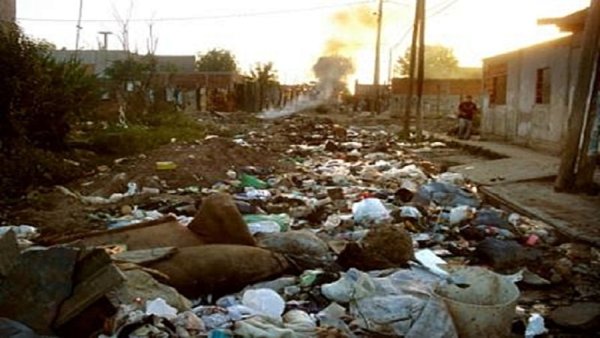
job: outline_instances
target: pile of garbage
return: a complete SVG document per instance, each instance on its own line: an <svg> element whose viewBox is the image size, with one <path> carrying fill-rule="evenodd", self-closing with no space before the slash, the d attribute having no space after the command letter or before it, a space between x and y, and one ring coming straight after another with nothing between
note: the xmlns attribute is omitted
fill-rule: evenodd
<svg viewBox="0 0 600 338"><path fill-rule="evenodd" d="M124 218L106 215L106 230L61 239L61 243L46 247L35 246L35 227L0 227L0 318L0 336L34 337L38 334L71 337L362 337L378 335L417 337L458 337L507 336L510 332L531 337L543 334L553 327L592 331L599 329L600 295L594 285L600 278L600 254L596 248L566 241L547 224L486 205L474 186L458 173L438 172L435 165L418 157L411 149L445 146L439 143L409 144L384 131L355 128L290 118L280 125L292 143L284 156L296 169L281 173L251 167L226 172L228 179L206 188L175 190L171 194L197 197L197 202L177 202L157 210L143 205L132 207ZM256 131L235 137L235 143L267 144L273 133ZM143 192L132 182L125 193L108 198L114 202ZM67 198L96 203L95 199L60 188ZM569 298L556 298L556 288Z"/></svg>

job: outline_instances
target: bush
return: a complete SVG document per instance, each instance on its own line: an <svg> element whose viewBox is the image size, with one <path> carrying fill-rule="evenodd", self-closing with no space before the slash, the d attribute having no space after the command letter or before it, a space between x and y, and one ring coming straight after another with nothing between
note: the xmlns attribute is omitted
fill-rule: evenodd
<svg viewBox="0 0 600 338"><path fill-rule="evenodd" d="M15 143L21 146L32 146L50 150L64 150L66 146L65 140L70 128L70 122L84 116L99 103L99 86L95 76L86 74L85 69L76 61L58 62L51 57L47 44L37 43L23 34L18 27L5 25L0 31L0 94L0 152L13 151Z"/></svg>
<svg viewBox="0 0 600 338"><path fill-rule="evenodd" d="M81 176L84 172L86 168L80 166L76 166L64 160L64 154L27 146L16 146L10 155L6 154L0 153L0 188L0 197L7 197L12 198L17 197L27 190L28 187L34 187L40 185L62 184Z"/></svg>

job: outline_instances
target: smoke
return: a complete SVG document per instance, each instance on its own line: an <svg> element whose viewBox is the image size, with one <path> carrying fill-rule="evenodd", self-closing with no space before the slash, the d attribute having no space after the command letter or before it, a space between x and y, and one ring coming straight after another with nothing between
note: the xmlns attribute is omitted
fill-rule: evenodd
<svg viewBox="0 0 600 338"><path fill-rule="evenodd" d="M328 100L341 91L347 86L345 82L348 75L354 73L354 67L352 62L349 58L341 56L324 56L319 58L317 62L313 67L313 72L318 80L317 89L319 93L319 97L323 100Z"/></svg>
<svg viewBox="0 0 600 338"><path fill-rule="evenodd" d="M323 94L322 99L328 99L346 87L346 82L348 77L354 74L355 70L354 64L356 60L358 52L371 44L373 40L373 34L377 26L376 16L372 7L368 5L360 5L362 6L352 7L336 12L332 17L332 27L333 31L330 38L325 43L323 54L312 68L318 81L317 89Z"/></svg>
<svg viewBox="0 0 600 338"><path fill-rule="evenodd" d="M322 55L313 66L313 72L318 81L316 88L317 95L314 93L301 95L294 101L287 104L284 108L265 111L261 114L262 118L270 119L289 116L300 111L317 107L336 97L338 93L345 89L347 78L355 73L354 65L358 52L372 45L377 23L374 8L368 5L361 5L336 12L331 19L333 32L325 43Z"/></svg>
<svg viewBox="0 0 600 338"><path fill-rule="evenodd" d="M342 55L354 59L356 53L367 45L372 44L374 31L377 24L374 9L368 5L363 5L345 9L334 14L331 19L333 31L332 36L326 41L323 52L324 56Z"/></svg>

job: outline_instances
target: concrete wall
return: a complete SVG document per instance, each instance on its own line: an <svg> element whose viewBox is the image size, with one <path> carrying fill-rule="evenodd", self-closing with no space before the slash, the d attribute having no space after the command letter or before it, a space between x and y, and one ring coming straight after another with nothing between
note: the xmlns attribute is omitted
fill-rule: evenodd
<svg viewBox="0 0 600 338"><path fill-rule="evenodd" d="M484 69L488 70L499 65L505 64L507 77L506 104L499 105L490 104L488 99L483 106L482 135L489 139L498 139L516 143L556 154L560 152L565 133L569 110L569 103L576 74L576 67L580 51L577 37L573 38L567 37L484 60ZM536 81L537 69L550 67L550 102L546 104L536 103ZM484 71L484 82L489 92L490 75Z"/></svg>
<svg viewBox="0 0 600 338"><path fill-rule="evenodd" d="M425 79L424 83L422 101L422 109L424 116L433 117L451 115L455 116L458 111L458 105L463 100L466 95L471 95L476 104L481 108L482 96L482 84L481 79ZM396 115L400 112L404 112L404 106L407 98L408 88L408 79L404 78L396 78L392 80L392 100L391 111ZM413 105L416 105L416 88L413 88ZM416 108L413 107L413 113Z"/></svg>
<svg viewBox="0 0 600 338"><path fill-rule="evenodd" d="M455 117L458 112L458 106L463 98L463 95L439 94L441 95L423 95L422 100L422 111L424 116L429 117L439 117L451 115ZM407 95L393 95L391 110L393 112L400 112L403 114ZM474 95L473 101L480 107L481 98ZM413 114L416 110L416 97L413 95Z"/></svg>
<svg viewBox="0 0 600 338"><path fill-rule="evenodd" d="M16 13L16 1L14 0L0 0L0 22L13 22L15 21Z"/></svg>

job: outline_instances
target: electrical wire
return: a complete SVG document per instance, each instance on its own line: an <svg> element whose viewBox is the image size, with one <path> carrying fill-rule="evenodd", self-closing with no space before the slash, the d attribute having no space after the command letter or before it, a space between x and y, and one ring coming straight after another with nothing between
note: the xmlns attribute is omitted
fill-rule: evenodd
<svg viewBox="0 0 600 338"><path fill-rule="evenodd" d="M129 19L129 22L158 22L181 21L192 21L213 20L235 18L255 17L288 14L294 14L300 12L309 12L342 7L347 7L371 3L373 1L365 0L352 2L332 5L318 6L306 8L287 9L264 11L245 13L230 14L210 15L194 17L148 18ZM17 18L18 21L43 22L75 22L75 19L54 19L32 18L23 17L25 18ZM117 19L83 19L82 22L92 23L113 22L117 22Z"/></svg>

